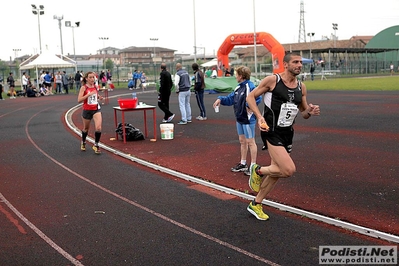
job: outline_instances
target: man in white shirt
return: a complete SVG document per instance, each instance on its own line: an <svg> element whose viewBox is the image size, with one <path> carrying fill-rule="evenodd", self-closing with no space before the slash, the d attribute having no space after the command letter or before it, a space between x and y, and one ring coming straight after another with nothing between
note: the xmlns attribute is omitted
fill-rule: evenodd
<svg viewBox="0 0 399 266"><path fill-rule="evenodd" d="M26 72L23 72L22 80L23 92L24 96L26 96L27 89L28 85L28 79L26 75Z"/></svg>
<svg viewBox="0 0 399 266"><path fill-rule="evenodd" d="M39 79L39 83L40 87L43 85L44 81L44 76L46 75L45 71L43 71Z"/></svg>

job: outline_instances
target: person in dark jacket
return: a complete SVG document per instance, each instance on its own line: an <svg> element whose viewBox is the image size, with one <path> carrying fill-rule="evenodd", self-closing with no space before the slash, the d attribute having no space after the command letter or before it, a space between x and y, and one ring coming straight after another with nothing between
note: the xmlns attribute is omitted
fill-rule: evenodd
<svg viewBox="0 0 399 266"><path fill-rule="evenodd" d="M66 71L63 71L62 78L62 82L65 93L66 94L70 93L69 92L68 85L69 85L68 76L66 73Z"/></svg>
<svg viewBox="0 0 399 266"><path fill-rule="evenodd" d="M194 69L194 81L195 83L194 87L197 103L200 111L200 115L195 118L200 121L207 120L206 111L204 103L204 90L205 86L204 73L200 70L198 64L193 62L192 67L193 71Z"/></svg>
<svg viewBox="0 0 399 266"><path fill-rule="evenodd" d="M140 73L136 70L134 70L133 77L134 89L137 89L139 78L140 80Z"/></svg>
<svg viewBox="0 0 399 266"><path fill-rule="evenodd" d="M158 98L158 106L164 113L164 118L161 122L171 122L173 119L175 115L169 109L169 103L171 92L171 91L173 84L170 72L166 70L166 64L162 62L161 67L160 80L160 84Z"/></svg>
<svg viewBox="0 0 399 266"><path fill-rule="evenodd" d="M13 73L11 72L10 72L8 77L7 80L8 88L9 86L10 99L16 99L15 94L15 81L13 77Z"/></svg>
<svg viewBox="0 0 399 266"><path fill-rule="evenodd" d="M81 83L82 75L80 71L77 71L74 78L75 85L76 91L80 90L81 86Z"/></svg>
<svg viewBox="0 0 399 266"><path fill-rule="evenodd" d="M239 138L241 155L241 161L236 166L231 168L231 171L236 172L243 172L247 175L249 175L249 169L246 161L248 150L250 151L251 165L256 164L257 154L257 145L255 141L255 132L256 118L253 113L248 107L246 100L247 95L253 90L255 89L255 85L250 79L251 72L249 68L244 66L240 66L235 71L238 84L234 91L226 96L218 96L217 100L214 102L213 107L215 108L220 105L233 106L236 120L236 126ZM259 104L262 97L260 96L256 98L256 103Z"/></svg>
<svg viewBox="0 0 399 266"><path fill-rule="evenodd" d="M311 80L314 81L314 75L315 69L314 64L311 64L310 71L311 76Z"/></svg>

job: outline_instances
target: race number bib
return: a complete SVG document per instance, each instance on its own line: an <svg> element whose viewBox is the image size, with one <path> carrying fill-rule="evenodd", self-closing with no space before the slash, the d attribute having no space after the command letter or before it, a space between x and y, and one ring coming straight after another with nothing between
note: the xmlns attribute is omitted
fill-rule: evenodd
<svg viewBox="0 0 399 266"><path fill-rule="evenodd" d="M87 104L90 105L97 105L98 103L97 94L94 94L90 96L87 98Z"/></svg>
<svg viewBox="0 0 399 266"><path fill-rule="evenodd" d="M282 103L280 110L280 114L278 118L278 121L277 126L282 127L288 127L292 125L299 111L296 105L292 103L284 103L283 105Z"/></svg>

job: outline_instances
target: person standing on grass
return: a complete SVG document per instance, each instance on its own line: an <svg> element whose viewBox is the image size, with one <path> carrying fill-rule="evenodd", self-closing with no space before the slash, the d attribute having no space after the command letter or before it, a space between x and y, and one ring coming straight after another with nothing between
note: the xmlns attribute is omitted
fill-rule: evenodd
<svg viewBox="0 0 399 266"><path fill-rule="evenodd" d="M10 72L8 77L7 79L7 83L9 87L10 99L16 99L15 94L15 81L13 77L13 73L11 72Z"/></svg>
<svg viewBox="0 0 399 266"><path fill-rule="evenodd" d="M81 87L81 81L82 75L80 71L77 71L75 74L74 79L75 87L76 91L80 89Z"/></svg>
<svg viewBox="0 0 399 266"><path fill-rule="evenodd" d="M53 94L52 89L52 87L51 82L52 78L49 72L50 71L46 71L46 73L44 77L44 83L43 83L45 87L48 91L51 96Z"/></svg>
<svg viewBox="0 0 399 266"><path fill-rule="evenodd" d="M98 94L98 88L94 85L95 79L95 73L90 71L91 72L86 72L82 80L82 86L80 89L78 96L78 102L83 104L82 118L83 122L82 137L81 147L81 151L86 151L86 140L89 131L91 120L94 120L95 128L95 134L94 132L95 139L95 143L92 148L96 154L100 154L101 152L99 145L100 137L101 139L102 121L102 115L100 109L99 101L104 98Z"/></svg>
<svg viewBox="0 0 399 266"><path fill-rule="evenodd" d="M105 72L102 70L98 78L99 81L100 79L101 83L101 89L104 90L106 89L107 82L107 78Z"/></svg>
<svg viewBox="0 0 399 266"><path fill-rule="evenodd" d="M145 90L147 85L147 77L144 72L143 72L140 78L140 84L142 89Z"/></svg>
<svg viewBox="0 0 399 266"><path fill-rule="evenodd" d="M62 76L60 72L61 71L58 71L55 76L56 89L56 93L59 94L63 93L62 88Z"/></svg>
<svg viewBox="0 0 399 266"><path fill-rule="evenodd" d="M251 166L255 164L257 159L257 145L255 141L255 134L256 118L252 111L248 106L246 99L250 92L255 89L254 83L250 80L251 72L249 68L244 66L240 66L235 71L236 79L238 83L237 87L228 96L218 96L213 105L214 108L220 105L230 106L234 106L234 113L236 121L236 127L240 144L240 162L235 166L231 168L231 172L244 172L244 174L249 175L249 170L246 159L248 154L248 149L250 152ZM260 103L261 99L261 95L256 98L256 104Z"/></svg>
<svg viewBox="0 0 399 266"><path fill-rule="evenodd" d="M69 93L68 84L69 86L68 82L69 84L67 73L66 75L66 71L63 71L62 78L62 82L65 93L66 94L67 94Z"/></svg>
<svg viewBox="0 0 399 266"><path fill-rule="evenodd" d="M0 82L0 100L5 100L2 95L3 93L3 86Z"/></svg>
<svg viewBox="0 0 399 266"><path fill-rule="evenodd" d="M267 196L280 178L287 178L293 175L296 171L296 167L290 155L292 147L294 132L293 126L297 115L300 114L303 118L307 119L313 116L320 115L320 107L307 102L307 90L305 84L301 83L297 78L302 69L302 58L300 54L292 53L287 53L283 59L284 69L283 73L269 76L263 79L257 88L250 93L247 98L247 102L257 119L262 139L266 143L272 163L268 166L262 166L255 164L251 166L250 171L249 185L252 190L258 193L255 199L249 203L247 210L259 220L268 220L269 216L263 212L262 202ZM264 108L263 114L259 109L255 99L263 94Z"/></svg>
<svg viewBox="0 0 399 266"><path fill-rule="evenodd" d="M22 81L23 90L24 96L26 96L28 85L28 79L26 73L27 72L23 72Z"/></svg>
<svg viewBox="0 0 399 266"><path fill-rule="evenodd" d="M314 81L314 76L315 68L314 64L311 64L310 71L311 76L311 80Z"/></svg>
<svg viewBox="0 0 399 266"><path fill-rule="evenodd" d="M133 85L134 85L133 89L137 89L139 77L139 72L136 70L134 70L133 77Z"/></svg>

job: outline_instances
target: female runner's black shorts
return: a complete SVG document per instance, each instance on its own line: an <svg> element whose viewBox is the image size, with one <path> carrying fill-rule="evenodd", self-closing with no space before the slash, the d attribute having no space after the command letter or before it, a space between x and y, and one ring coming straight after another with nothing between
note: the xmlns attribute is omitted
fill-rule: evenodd
<svg viewBox="0 0 399 266"><path fill-rule="evenodd" d="M83 110L82 115L83 118L89 120L91 120L93 118L94 114L95 114L101 110L96 109L98 110Z"/></svg>

